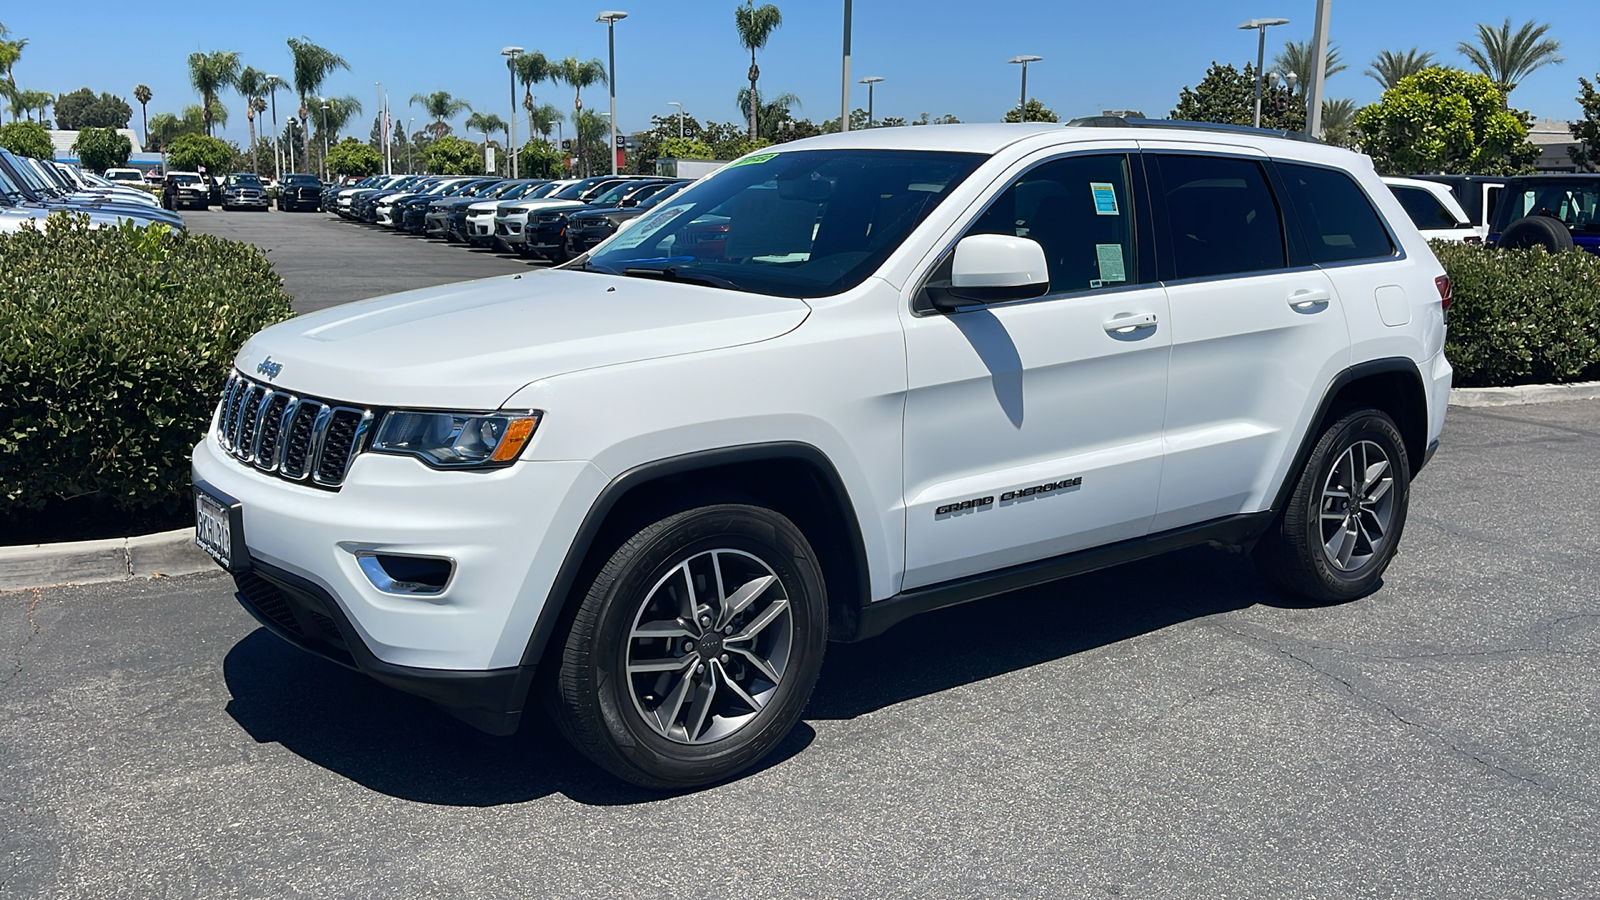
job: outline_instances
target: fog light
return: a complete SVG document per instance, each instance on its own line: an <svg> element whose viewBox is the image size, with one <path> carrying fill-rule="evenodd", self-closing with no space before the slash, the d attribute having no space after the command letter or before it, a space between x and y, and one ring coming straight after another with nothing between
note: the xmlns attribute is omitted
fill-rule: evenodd
<svg viewBox="0 0 1600 900"><path fill-rule="evenodd" d="M447 558L403 555L385 553L357 552L356 557L359 568L376 589L385 593L404 595L437 595L445 590L453 576L454 561Z"/></svg>

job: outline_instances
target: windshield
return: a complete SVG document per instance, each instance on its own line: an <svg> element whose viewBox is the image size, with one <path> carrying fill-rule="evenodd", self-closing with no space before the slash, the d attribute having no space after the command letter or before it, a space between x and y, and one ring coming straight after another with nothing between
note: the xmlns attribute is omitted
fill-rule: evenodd
<svg viewBox="0 0 1600 900"><path fill-rule="evenodd" d="M623 183L611 188L589 202L595 205L615 205L619 203L624 195L639 188L638 183Z"/></svg>
<svg viewBox="0 0 1600 900"><path fill-rule="evenodd" d="M0 166L0 191L8 205L14 205L23 202L27 199L19 187L11 178L4 168Z"/></svg>
<svg viewBox="0 0 1600 900"><path fill-rule="evenodd" d="M510 181L497 184L491 189L482 195L486 199L513 199L521 196L538 185L534 183Z"/></svg>
<svg viewBox="0 0 1600 900"><path fill-rule="evenodd" d="M669 198L687 188L692 182L679 182L669 184L639 203L637 209L646 210L653 208Z"/></svg>
<svg viewBox="0 0 1600 900"><path fill-rule="evenodd" d="M586 268L622 275L657 277L788 297L828 296L854 287L872 273L946 196L987 158L977 153L877 150L768 151L730 165L625 228L588 261Z"/></svg>
<svg viewBox="0 0 1600 900"><path fill-rule="evenodd" d="M258 188L262 186L259 177L253 174L235 174L228 176L227 182L229 186L253 187Z"/></svg>
<svg viewBox="0 0 1600 900"><path fill-rule="evenodd" d="M1528 184L1523 192L1510 193L1499 202L1511 205L1509 222L1530 215L1542 215L1560 219L1574 234L1600 234L1600 190L1600 182L1586 180L1582 182L1565 182L1559 181Z"/></svg>
<svg viewBox="0 0 1600 900"><path fill-rule="evenodd" d="M198 184L201 181L197 175L189 174L176 174L168 176L170 180L177 184L182 185Z"/></svg>
<svg viewBox="0 0 1600 900"><path fill-rule="evenodd" d="M303 175L292 175L285 178L285 184L292 186L319 186L320 182L314 177Z"/></svg>
<svg viewBox="0 0 1600 900"><path fill-rule="evenodd" d="M24 162L32 168L44 190L50 191L59 194L65 193L68 186L62 177L51 168L38 159L30 158L25 158Z"/></svg>
<svg viewBox="0 0 1600 900"><path fill-rule="evenodd" d="M552 199L571 200L581 199L590 189L596 186L597 182L582 181L566 186L550 196Z"/></svg>

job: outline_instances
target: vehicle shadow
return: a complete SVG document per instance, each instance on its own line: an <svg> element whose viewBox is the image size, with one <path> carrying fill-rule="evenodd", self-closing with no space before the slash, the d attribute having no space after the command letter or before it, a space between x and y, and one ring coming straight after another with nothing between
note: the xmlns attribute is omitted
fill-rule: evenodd
<svg viewBox="0 0 1600 900"><path fill-rule="evenodd" d="M260 628L237 643L224 659L224 678L232 696L226 711L258 742L276 742L297 755L379 793L423 803L480 807L519 802L559 793L584 804L615 805L657 801L667 795L628 786L589 763L564 742L533 697L518 735L493 738L459 722L424 701L382 686L363 676L295 649ZM861 644L833 644L804 719L848 719L900 703L1222 612L1278 601L1242 555L1197 548L921 616ZM804 720L755 771L778 765L805 749L817 734Z"/></svg>

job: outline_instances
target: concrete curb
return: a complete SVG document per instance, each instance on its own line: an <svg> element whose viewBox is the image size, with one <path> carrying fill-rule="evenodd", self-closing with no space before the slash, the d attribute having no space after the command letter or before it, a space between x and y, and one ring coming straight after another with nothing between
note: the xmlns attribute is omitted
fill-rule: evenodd
<svg viewBox="0 0 1600 900"><path fill-rule="evenodd" d="M1600 381L1567 384L1548 384L1482 388L1457 388L1450 391L1449 405L1470 408L1498 407L1537 403L1600 399Z"/></svg>
<svg viewBox="0 0 1600 900"><path fill-rule="evenodd" d="M215 568L215 562L195 545L193 528L183 529L136 537L62 543L0 547L0 592L20 590L64 584L88 584L200 573Z"/></svg>

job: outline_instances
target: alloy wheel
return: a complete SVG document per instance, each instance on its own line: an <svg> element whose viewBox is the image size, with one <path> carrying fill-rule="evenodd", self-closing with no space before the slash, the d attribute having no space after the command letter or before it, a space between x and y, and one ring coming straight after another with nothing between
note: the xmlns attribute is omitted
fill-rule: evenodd
<svg viewBox="0 0 1600 900"><path fill-rule="evenodd" d="M1337 570L1348 573L1357 572L1381 554L1388 539L1393 512L1393 473L1389 457L1379 445L1370 441L1359 441L1347 448L1340 456L1327 477L1321 496L1320 514L1321 542L1328 561Z"/></svg>

